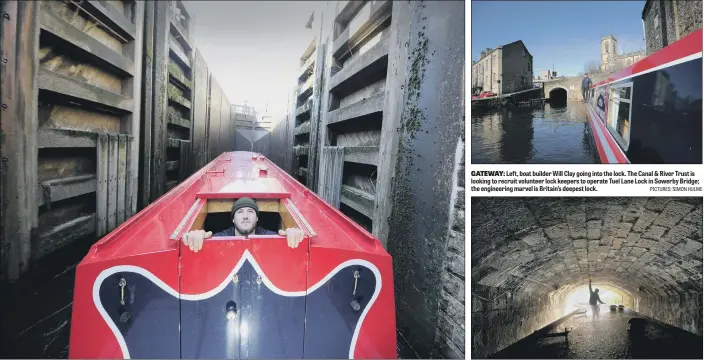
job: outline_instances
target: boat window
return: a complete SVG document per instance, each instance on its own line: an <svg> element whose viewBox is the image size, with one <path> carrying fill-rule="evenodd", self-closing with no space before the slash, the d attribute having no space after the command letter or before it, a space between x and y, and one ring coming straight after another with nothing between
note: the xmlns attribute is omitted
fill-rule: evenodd
<svg viewBox="0 0 704 360"><path fill-rule="evenodd" d="M630 138L630 123L632 108L631 100L633 83L628 83L612 86L609 96L610 108L607 125L607 127L618 143L624 150L628 149Z"/></svg>

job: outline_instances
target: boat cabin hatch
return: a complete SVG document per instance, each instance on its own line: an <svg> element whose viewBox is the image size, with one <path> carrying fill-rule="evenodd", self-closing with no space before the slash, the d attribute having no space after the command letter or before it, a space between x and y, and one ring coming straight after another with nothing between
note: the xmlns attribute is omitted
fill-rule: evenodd
<svg viewBox="0 0 704 360"><path fill-rule="evenodd" d="M194 203L191 209L182 220L183 226L178 227L172 234L172 240L176 240L189 231L198 230L210 231L214 234L229 228L233 225L231 210L234 203L237 199L205 199L199 198ZM290 228L297 228L303 230L308 237L317 235L303 217L290 199L253 199L257 204L259 212L257 227L276 232Z"/></svg>

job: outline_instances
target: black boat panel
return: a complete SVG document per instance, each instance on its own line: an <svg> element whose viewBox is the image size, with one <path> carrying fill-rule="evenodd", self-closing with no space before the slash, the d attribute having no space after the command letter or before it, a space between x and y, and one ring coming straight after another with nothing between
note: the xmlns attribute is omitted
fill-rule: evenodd
<svg viewBox="0 0 704 360"><path fill-rule="evenodd" d="M373 298L375 293L377 282L376 276L369 268L359 265L355 265L344 268L322 286L308 295L306 317L305 358L352 358L350 343L361 325L359 321L361 316ZM358 274L357 285L355 290L355 270Z"/></svg>
<svg viewBox="0 0 704 360"><path fill-rule="evenodd" d="M167 292L143 275L135 272L126 271L111 274L100 283L99 294L100 302L99 306L109 317L111 321L108 325L114 330L119 331L118 340L126 357L139 359L152 358L164 358L175 359L180 358L179 319L179 299L173 295ZM124 296L123 298L120 282L124 278ZM124 299L125 305L120 303Z"/></svg>
<svg viewBox="0 0 704 360"><path fill-rule="evenodd" d="M110 326L119 333L118 339L126 356L133 358L219 358L237 359L252 358L345 358L351 357L362 317L377 291L377 274L365 265L350 264L341 268L320 284L310 290L308 295L273 291L267 285L247 259L237 271L238 282L229 281L226 287L215 294L205 294L201 296L182 296L180 314L178 294L162 283L158 284L138 272L125 271L110 275L99 285L100 303L111 321ZM125 306L121 305L122 293L120 279L125 279Z"/></svg>
<svg viewBox="0 0 704 360"><path fill-rule="evenodd" d="M702 58L695 59L611 84L613 86L623 83L633 82L630 143L626 152L631 163L681 163L702 164Z"/></svg>

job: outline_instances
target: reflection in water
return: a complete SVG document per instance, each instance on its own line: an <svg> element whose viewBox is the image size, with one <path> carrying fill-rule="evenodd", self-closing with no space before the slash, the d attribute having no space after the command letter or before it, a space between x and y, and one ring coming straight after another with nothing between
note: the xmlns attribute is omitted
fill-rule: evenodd
<svg viewBox="0 0 704 360"><path fill-rule="evenodd" d="M629 332L628 321L632 318L640 318L641 316L628 310L621 312L611 312L604 306L597 317L590 314L588 318L571 319L559 326L555 331L562 331L565 327L572 328L568 338L560 337L548 337L530 336L507 347L497 353L490 356L490 358L547 359L563 358L592 359L636 358L657 359L702 359L702 337L683 330L647 319L643 334Z"/></svg>
<svg viewBox="0 0 704 360"><path fill-rule="evenodd" d="M472 141L471 145L472 163L594 163L598 161L598 157L592 149L589 136L586 105L580 102L569 102L567 106L553 107L548 104L540 108L522 108L488 111L472 110L471 129Z"/></svg>

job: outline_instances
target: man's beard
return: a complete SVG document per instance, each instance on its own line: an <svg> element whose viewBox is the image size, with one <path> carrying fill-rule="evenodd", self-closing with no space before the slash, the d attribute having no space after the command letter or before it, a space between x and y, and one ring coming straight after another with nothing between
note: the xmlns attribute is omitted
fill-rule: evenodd
<svg viewBox="0 0 704 360"><path fill-rule="evenodd" d="M252 234L255 232L255 226L250 222L251 227L249 230L245 230L236 224L235 223L235 227L237 231L239 234L244 236Z"/></svg>

